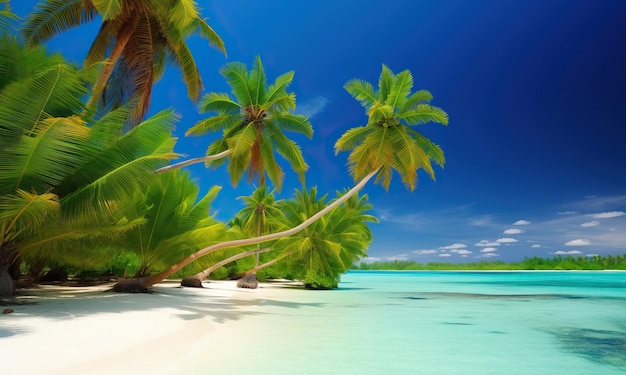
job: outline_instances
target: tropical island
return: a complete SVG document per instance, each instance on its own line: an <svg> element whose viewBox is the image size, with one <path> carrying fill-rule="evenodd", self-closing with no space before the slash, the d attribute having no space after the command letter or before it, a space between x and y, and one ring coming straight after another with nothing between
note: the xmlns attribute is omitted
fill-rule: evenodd
<svg viewBox="0 0 626 375"><path fill-rule="evenodd" d="M434 179L446 161L433 125L449 125L448 113L436 105L430 91L417 88L410 70L394 71L382 61L364 78L348 76L336 84L359 112L359 122L343 121L330 147L349 181L327 194L311 176L303 145L327 134L302 108L295 71L279 68L269 51L254 51L246 62L230 59L221 33L233 31L229 24L218 34L194 0L42 0L21 19L11 10L9 0L0 0L0 343L2 372L33 374L162 374L233 373L286 374L389 373L406 374L497 373L506 367L508 374L620 374L626 367L623 354L626 272L376 272L371 270L626 270L625 256L527 258L520 262L420 263L411 261L369 262L366 254L373 240L374 203L362 189L371 182L385 189L416 189L419 180ZM167 95L154 87L172 70L185 87L188 102L201 120L190 122L183 107L156 108L154 97ZM85 57L77 62L45 45L85 24L98 25L92 40L74 45ZM211 80L201 73L197 43L226 61ZM192 168L227 176L201 186ZM225 191L244 185L252 192L235 199L221 199ZM203 140L202 149L181 147L181 139ZM217 213L225 205L237 212L224 220ZM282 191L297 184L292 196Z"/></svg>
<svg viewBox="0 0 626 375"><path fill-rule="evenodd" d="M523 260L518 262L487 261L456 263L436 262L420 263L409 260L362 262L353 266L353 270L402 270L407 271L430 270L474 270L478 271L491 270L586 270L592 271L605 270L626 270L626 256L622 255L611 256L613 255L603 256L598 255L591 257L578 257L557 255L551 258L531 257L527 257Z"/></svg>

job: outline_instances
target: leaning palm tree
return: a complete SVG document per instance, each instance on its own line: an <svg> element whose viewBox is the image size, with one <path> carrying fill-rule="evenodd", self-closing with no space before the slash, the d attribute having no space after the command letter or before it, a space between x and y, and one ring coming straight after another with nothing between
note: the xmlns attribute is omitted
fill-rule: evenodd
<svg viewBox="0 0 626 375"><path fill-rule="evenodd" d="M246 65L239 62L227 63L220 71L230 86L234 98L226 93L209 93L202 98L200 106L201 111L215 113L215 115L200 121L188 130L186 134L196 136L223 130L223 136L209 145L207 152L207 157L194 159L163 168L165 170L204 161L209 165L216 167L224 162L225 156L229 160L228 169L233 184L237 185L247 170L248 183L257 178L260 186L265 186L267 177L277 190L281 190L284 173L274 155L274 151L284 158L302 179L308 167L297 144L284 135L284 131L288 131L303 134L310 138L313 132L310 122L306 116L292 113L296 106L295 93L286 91L293 79L293 71L281 75L268 87L265 73L260 57L256 57L252 69L248 72Z"/></svg>
<svg viewBox="0 0 626 375"><path fill-rule="evenodd" d="M25 23L24 34L26 41L31 44L38 44L61 32L81 25L101 17L102 25L86 57L85 67L104 61L101 73L93 88L87 108L89 114L99 105L106 110L124 105L131 97L137 99L131 122L135 126L148 111L153 82L162 75L168 60L182 70L189 97L195 101L200 95L202 84L195 61L185 40L188 36L197 31L203 37L207 38L210 44L225 53L223 41L219 36L200 15L194 0L136 0L132 1L112 0L48 0L38 5Z"/></svg>
<svg viewBox="0 0 626 375"><path fill-rule="evenodd" d="M393 170L397 171L410 190L415 189L417 182L417 170L423 169L433 178L435 173L430 160L441 166L445 163L441 148L411 127L430 122L448 125L448 115L441 109L427 103L433 98L427 91L421 90L412 94L413 78L408 70L395 74L383 64L377 91L370 83L360 80L350 80L344 87L365 107L368 118L367 125L347 131L336 143L335 148L337 153L341 151L352 151L348 158L350 171L357 182L354 187L328 205L293 228L253 238L229 241L207 247L198 251L158 274L134 281L138 291L161 281L198 258L222 249L261 243L291 236L305 229L355 195L375 176L380 173L375 181L381 182L384 187L389 187Z"/></svg>

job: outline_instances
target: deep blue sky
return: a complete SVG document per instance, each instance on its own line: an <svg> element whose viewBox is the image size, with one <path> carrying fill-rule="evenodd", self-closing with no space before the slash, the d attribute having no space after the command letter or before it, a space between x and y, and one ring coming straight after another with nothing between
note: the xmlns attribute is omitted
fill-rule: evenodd
<svg viewBox="0 0 626 375"><path fill-rule="evenodd" d="M341 88L351 77L376 82L383 62L396 72L407 69L413 73L416 89L428 89L434 96L433 104L449 112L450 126L426 125L419 130L443 148L448 159L444 169L436 169L436 183L422 173L417 191L407 192L396 174L388 191L371 183L365 189L382 223L372 226L375 238L368 254L375 259L411 259L419 261L474 261L482 259L519 260L528 255L549 256L556 254L622 254L626 252L626 47L626 1L620 0L471 0L392 0L384 2L369 0L264 1L242 0L197 1L213 28L224 38L228 51L227 59L198 37L188 41L201 69L206 91L229 91L217 69L228 61L242 61L250 66L255 55L260 55L270 80L291 69L297 73L291 89L298 95L298 112L309 114L316 133L312 140L296 136L310 167L306 183L334 196L336 190L353 185L346 168L346 155L334 156L334 141L349 128L365 124L363 108ZM178 152L201 157L212 138L184 138L184 131L202 117L188 99L178 71L170 67L164 79L155 86L151 112L172 107L183 116L177 130ZM215 204L218 219L227 220L242 207L235 197L251 193L253 187L243 183L236 189L231 186L224 167L215 171L199 166L190 168L205 192L213 183L225 186ZM70 60L81 62L98 27L98 22L60 36L48 43L50 50L62 51ZM288 198L299 184L295 175L288 172L281 197ZM37 1L31 0L11 1L14 11L25 15Z"/></svg>

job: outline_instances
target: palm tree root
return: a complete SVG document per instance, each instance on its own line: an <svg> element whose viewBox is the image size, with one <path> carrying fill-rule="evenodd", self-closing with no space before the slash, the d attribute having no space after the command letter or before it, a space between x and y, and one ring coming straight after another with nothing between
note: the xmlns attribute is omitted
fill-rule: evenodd
<svg viewBox="0 0 626 375"><path fill-rule="evenodd" d="M148 288L145 286L140 278L130 278L126 279L121 279L112 287L112 291L116 292L127 293L148 293Z"/></svg>
<svg viewBox="0 0 626 375"><path fill-rule="evenodd" d="M256 278L256 273L252 273L252 274L244 276L244 277L239 280L238 279L237 286L238 288L242 288L255 289L258 287L258 282Z"/></svg>
<svg viewBox="0 0 626 375"><path fill-rule="evenodd" d="M181 281L181 286L186 287L188 287L203 288L202 281L198 276L192 275L194 276L190 276L184 277Z"/></svg>

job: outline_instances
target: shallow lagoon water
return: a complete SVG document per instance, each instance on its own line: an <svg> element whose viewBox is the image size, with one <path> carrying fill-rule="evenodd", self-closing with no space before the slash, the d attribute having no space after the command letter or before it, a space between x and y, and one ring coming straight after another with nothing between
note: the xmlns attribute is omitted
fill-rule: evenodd
<svg viewBox="0 0 626 375"><path fill-rule="evenodd" d="M290 290L278 299L267 297L250 306L252 314L236 322L236 333L219 342L206 341L177 373L192 374L208 370L212 373L307 374L528 374L540 375L626 374L626 273L616 272L400 272L356 271L343 275L339 290L323 291Z"/></svg>

